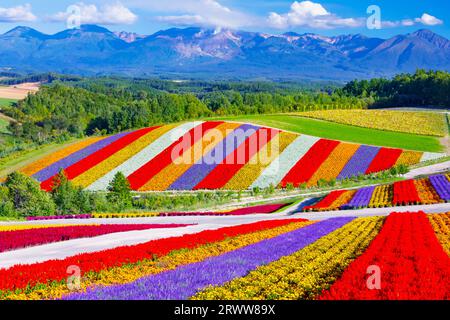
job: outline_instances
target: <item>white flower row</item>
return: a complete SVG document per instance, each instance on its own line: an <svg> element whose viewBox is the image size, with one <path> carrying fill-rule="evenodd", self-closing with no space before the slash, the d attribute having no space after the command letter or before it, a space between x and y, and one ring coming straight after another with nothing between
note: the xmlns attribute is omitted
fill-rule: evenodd
<svg viewBox="0 0 450 320"><path fill-rule="evenodd" d="M106 190L109 184L113 179L116 173L121 172L127 177L150 161L166 149L173 143L192 129L204 122L198 121L196 122L190 122L179 126L167 132L145 148L103 176L86 188L86 190L93 191L97 191Z"/></svg>
<svg viewBox="0 0 450 320"><path fill-rule="evenodd" d="M430 160L434 160L448 156L444 153L436 153L424 152L422 157L420 161L421 162L429 161Z"/></svg>
<svg viewBox="0 0 450 320"><path fill-rule="evenodd" d="M319 138L306 135L301 135L288 146L262 173L258 178L250 187L250 189L257 187L262 188L268 188L270 185L277 186L291 169L308 151L319 139Z"/></svg>

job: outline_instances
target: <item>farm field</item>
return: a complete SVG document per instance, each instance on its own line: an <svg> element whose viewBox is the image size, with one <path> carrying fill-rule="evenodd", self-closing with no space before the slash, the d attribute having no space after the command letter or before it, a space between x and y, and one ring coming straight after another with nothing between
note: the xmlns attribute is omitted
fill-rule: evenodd
<svg viewBox="0 0 450 320"><path fill-rule="evenodd" d="M419 112L376 110L325 110L321 111L317 111L298 113L297 116L323 120L360 127L391 131L408 133L422 135L436 136L440 137L444 136L448 133L448 129L445 113L429 112Z"/></svg>
<svg viewBox="0 0 450 320"><path fill-rule="evenodd" d="M422 212L402 212L386 216L364 217L340 217L311 221L293 218L239 223L233 225L178 235L173 237L156 239L124 247L119 245L105 250L83 253L54 260L42 259L22 265L13 265L0 269L0 299L60 299L71 300L124 299L128 300L145 299L213 299L227 300L240 299L270 300L285 299L401 299L449 299L450 283L448 276L450 269L450 258L448 249L450 213L436 214L426 214ZM389 278L382 290L371 290L365 286L365 271L368 267L378 263ZM67 266L75 266L79 268L83 280L79 283L67 277ZM44 253L59 244L53 243L24 249ZM194 226L168 226L172 233L190 229ZM15 255L15 250L0 253L3 262ZM29 232L25 229L15 231L11 228L7 237L14 237L14 233ZM41 234L51 234L51 227L41 226ZM385 253L382 260L374 260L380 250ZM135 229L152 227L135 225ZM406 276L411 282L404 282Z"/></svg>
<svg viewBox="0 0 450 320"><path fill-rule="evenodd" d="M442 174L419 179L411 180L404 180L389 184L376 186L372 186L354 190L342 190L334 191L321 198L307 200L308 205L301 207L301 211L322 211L343 210L367 208L372 208L389 207L410 205L446 203L450 202L450 174Z"/></svg>
<svg viewBox="0 0 450 320"><path fill-rule="evenodd" d="M305 135L299 135L275 129L246 124L217 121L206 121L146 128L105 137L93 137L80 141L37 160L19 170L36 179L44 190L51 190L54 176L63 168L69 180L89 191L104 191L116 173L121 172L128 178L132 190L139 191L194 190L243 190L255 188L299 186L315 186L321 181L340 180L351 177L383 171L399 165L411 165L444 155L347 143Z"/></svg>
<svg viewBox="0 0 450 320"><path fill-rule="evenodd" d="M335 123L327 121L305 118L290 114L278 114L276 115L252 115L221 117L216 119L221 120L244 122L250 122L293 132L306 134L325 138L372 145L432 152L440 152L444 149L438 138L429 136L373 129Z"/></svg>
<svg viewBox="0 0 450 320"><path fill-rule="evenodd" d="M24 83L20 84L11 86L0 86L0 99L7 99L18 100L23 99L30 93L34 93L38 91L39 89L40 83Z"/></svg>

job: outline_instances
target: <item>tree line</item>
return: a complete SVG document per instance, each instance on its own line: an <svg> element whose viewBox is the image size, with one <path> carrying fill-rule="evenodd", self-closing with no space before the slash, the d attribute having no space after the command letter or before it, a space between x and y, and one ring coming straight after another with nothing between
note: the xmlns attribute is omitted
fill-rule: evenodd
<svg viewBox="0 0 450 320"><path fill-rule="evenodd" d="M355 80L350 82L341 89L335 91L342 95L357 97L369 100L369 107L426 107L430 106L448 108L450 104L450 73L445 71L432 71L418 70L413 74L400 74L391 79L380 78L368 80Z"/></svg>

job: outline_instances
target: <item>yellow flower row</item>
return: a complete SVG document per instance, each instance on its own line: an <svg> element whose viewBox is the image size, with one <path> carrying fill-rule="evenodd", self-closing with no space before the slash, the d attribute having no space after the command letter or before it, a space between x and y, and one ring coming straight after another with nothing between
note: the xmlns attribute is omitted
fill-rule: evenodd
<svg viewBox="0 0 450 320"><path fill-rule="evenodd" d="M251 272L247 276L235 279L220 287L210 287L196 294L192 299L197 300L232 300L236 299L243 300L285 300L312 299L330 286L333 281L338 277L352 261L364 251L379 232L383 221L383 217L373 217L369 218L360 218L331 233L292 255L284 257L268 265L262 266Z"/></svg>
<svg viewBox="0 0 450 320"><path fill-rule="evenodd" d="M140 188L140 191L163 191L165 190L182 175L194 164L198 162L201 158L211 150L226 137L227 134L241 125L237 123L224 123L211 130L206 132L204 136L187 150L181 154L179 158L175 159L162 170L148 181L145 185Z"/></svg>
<svg viewBox="0 0 450 320"><path fill-rule="evenodd" d="M0 225L0 232L7 231L17 231L21 230L40 229L50 228L63 227L86 226L98 226L98 224L18 224L14 225Z"/></svg>
<svg viewBox="0 0 450 320"><path fill-rule="evenodd" d="M117 167L153 142L165 133L174 128L174 125L167 125L151 131L132 143L115 153L100 163L86 171L71 181L75 184L83 187L87 187L112 170Z"/></svg>
<svg viewBox="0 0 450 320"><path fill-rule="evenodd" d="M378 110L324 110L322 111L316 111L301 113L300 116L324 120L361 127L400 132L436 136L444 136L448 132L444 115L430 112L409 112Z"/></svg>
<svg viewBox="0 0 450 320"><path fill-rule="evenodd" d="M425 178L423 179L414 180L414 182L415 186L422 204L434 204L438 203L443 202L433 187L429 179Z"/></svg>
<svg viewBox="0 0 450 320"><path fill-rule="evenodd" d="M297 135L286 132L281 132L255 154L244 167L241 168L225 185L222 189L229 190L244 190L249 188L249 187L274 160L299 136Z"/></svg>
<svg viewBox="0 0 450 320"><path fill-rule="evenodd" d="M422 152L410 151L404 150L398 159L396 163L396 165L406 165L408 166L413 165L419 163L423 155L423 153Z"/></svg>
<svg viewBox="0 0 450 320"><path fill-rule="evenodd" d="M450 212L443 214L432 214L428 215L428 217L437 237L446 253L450 256Z"/></svg>
<svg viewBox="0 0 450 320"><path fill-rule="evenodd" d="M336 178L342 170L358 149L361 146L357 144L344 143L340 143L331 153L329 157L325 160L319 168L313 175L310 179L307 184L309 186L316 186L319 180L329 181Z"/></svg>
<svg viewBox="0 0 450 320"><path fill-rule="evenodd" d="M393 193L392 185L383 185L381 186L377 186L374 191L372 197L368 206L374 208L387 207L392 205Z"/></svg>
<svg viewBox="0 0 450 320"><path fill-rule="evenodd" d="M151 275L174 269L182 265L198 262L210 257L220 255L230 251L235 250L254 243L280 235L314 223L311 221L297 222L275 228L237 236L221 241L200 246L193 249L176 251L155 260L143 260L136 264L121 266L123 267L116 267L96 273L90 273L85 275L82 279L81 283L82 291L85 291L88 287L130 283L142 277ZM42 286L34 290L29 290L25 292L15 292L3 298L7 299L33 300L50 299L57 299L70 292L65 283L58 283L51 286Z"/></svg>
<svg viewBox="0 0 450 320"><path fill-rule="evenodd" d="M78 151L87 147L88 146L105 138L106 137L92 137L73 144L69 146L58 151L52 153L40 159L19 170L26 175L31 176L36 173L54 163Z"/></svg>
<svg viewBox="0 0 450 320"><path fill-rule="evenodd" d="M96 213L92 214L92 218L133 218L154 217L159 216L159 213L155 212L144 212L142 213Z"/></svg>

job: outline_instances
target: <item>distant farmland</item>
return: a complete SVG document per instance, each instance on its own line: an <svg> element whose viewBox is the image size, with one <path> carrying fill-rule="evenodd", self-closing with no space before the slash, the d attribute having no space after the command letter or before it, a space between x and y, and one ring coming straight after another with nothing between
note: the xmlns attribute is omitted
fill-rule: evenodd
<svg viewBox="0 0 450 320"><path fill-rule="evenodd" d="M10 99L17 100L23 99L30 93L34 93L38 91L40 83L22 83L24 84L20 84L11 86L3 86L5 87L0 86L0 107L2 104L2 100L6 99Z"/></svg>

